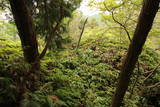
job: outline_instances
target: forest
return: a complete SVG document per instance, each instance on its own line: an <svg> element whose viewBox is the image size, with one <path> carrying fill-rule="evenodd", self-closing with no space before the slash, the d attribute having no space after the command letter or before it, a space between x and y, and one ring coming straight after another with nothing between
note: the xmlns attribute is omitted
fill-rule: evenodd
<svg viewBox="0 0 160 107"><path fill-rule="evenodd" d="M160 107L160 9L160 0L0 0L0 107Z"/></svg>

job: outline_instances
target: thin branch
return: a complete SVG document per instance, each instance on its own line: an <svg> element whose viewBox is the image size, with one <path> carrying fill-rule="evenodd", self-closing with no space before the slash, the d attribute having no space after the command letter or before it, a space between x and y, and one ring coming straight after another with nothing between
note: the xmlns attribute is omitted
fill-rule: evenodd
<svg viewBox="0 0 160 107"><path fill-rule="evenodd" d="M142 74L145 75L151 73L153 71L147 71Z"/></svg>
<svg viewBox="0 0 160 107"><path fill-rule="evenodd" d="M61 11L59 20L55 26L54 28L53 26L49 24L49 18L48 20L49 15L48 17L48 11L46 1L43 3L45 3L45 7L46 17L47 24L50 32L49 37L48 36L46 44L43 50L39 56L37 60L41 60L45 55L47 51L47 50L51 43L53 38L54 37L56 32L59 27L60 23L62 19L62 6L60 7L60 11Z"/></svg>
<svg viewBox="0 0 160 107"><path fill-rule="evenodd" d="M153 85L147 86L144 88L152 88L156 87L160 85L160 82L158 82Z"/></svg>
<svg viewBox="0 0 160 107"><path fill-rule="evenodd" d="M120 5L111 9L111 10L107 8L106 4L104 2L104 5L107 11L111 13L112 17L112 18L114 21L115 22L121 26L123 28L127 35L130 42L131 42L131 38L129 32L124 24L121 23L117 20L116 19L114 15L114 10L119 7L123 5L125 3L123 3ZM125 23L126 23L126 22L125 21Z"/></svg>
<svg viewBox="0 0 160 107"><path fill-rule="evenodd" d="M157 72L154 72L159 68L160 64L159 64L152 70L154 71L150 71L152 72L145 78L143 82L144 82L150 77Z"/></svg>
<svg viewBox="0 0 160 107"><path fill-rule="evenodd" d="M56 25L54 28L51 29L53 29L50 35L47 40L45 47L39 56L39 60L42 59L47 51L48 47L49 47L54 36L56 31L58 28L60 24L58 21Z"/></svg>
<svg viewBox="0 0 160 107"><path fill-rule="evenodd" d="M115 19L114 14L115 13L111 12L113 20L122 27L123 27L123 28L125 31L127 35L130 42L131 42L131 38L129 32L126 27L126 26L121 23Z"/></svg>
<svg viewBox="0 0 160 107"><path fill-rule="evenodd" d="M85 26L88 20L88 19L87 17L83 25L83 27L81 33L79 37L79 39L76 50L79 48L80 42L85 28Z"/></svg>

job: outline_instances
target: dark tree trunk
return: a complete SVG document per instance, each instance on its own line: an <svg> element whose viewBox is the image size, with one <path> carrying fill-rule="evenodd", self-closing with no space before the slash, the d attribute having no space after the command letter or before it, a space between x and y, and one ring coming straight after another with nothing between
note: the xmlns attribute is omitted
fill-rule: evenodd
<svg viewBox="0 0 160 107"><path fill-rule="evenodd" d="M26 4L25 0L9 0L11 7L12 11L15 21L19 34L21 41L22 46L25 60L29 63L31 64L35 64L35 61L38 66L39 60L38 62L36 61L38 56L39 56L38 49L38 45L37 41L36 36L34 25L32 19L32 18Z"/></svg>
<svg viewBox="0 0 160 107"><path fill-rule="evenodd" d="M138 23L134 33L133 39L129 47L127 55L122 67L122 71L120 75L120 79L119 79L115 93L113 97L111 107L120 107L121 104L123 100L124 96L129 84L131 75L134 69L135 65L142 50L142 48L146 40L148 34L152 26L153 21L158 10L159 6L159 0L144 0L143 2L143 6L140 14Z"/></svg>

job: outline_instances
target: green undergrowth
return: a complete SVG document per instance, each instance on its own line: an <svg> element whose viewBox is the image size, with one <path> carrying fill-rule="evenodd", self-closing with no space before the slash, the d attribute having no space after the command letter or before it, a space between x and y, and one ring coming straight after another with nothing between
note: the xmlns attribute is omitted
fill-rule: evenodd
<svg viewBox="0 0 160 107"><path fill-rule="evenodd" d="M121 67L125 55L127 51L128 45L127 43L119 42L115 42L105 37L100 37L95 40L93 39L88 39L82 42L79 49L77 50L71 48L61 51L57 50L53 52L47 53L46 57L41 61L41 72L42 72L40 80L37 80L37 91L33 92L27 89L23 97L24 97L22 101L18 101L19 92L20 84L23 83L23 77L29 68L30 66L23 61L22 53L21 48L19 43L15 43L12 41L8 42L8 40L0 40L1 44L0 55L0 70L1 68L0 77L0 105L7 105L12 107L17 105L21 105L23 107L109 107L113 93L114 93ZM160 58L157 52L149 47L145 46L141 55L139 58L139 68L137 64L133 74L129 88L126 94L125 99L122 105L124 107L139 107L141 106L148 107L148 105L154 105L157 107L160 105L159 99L159 95L158 91L160 88L159 86L151 88L144 88L155 83L159 81L160 77L160 68L157 68L154 72L156 73L144 81L144 79L150 74L146 74L146 72L150 72L154 70L158 64Z"/></svg>

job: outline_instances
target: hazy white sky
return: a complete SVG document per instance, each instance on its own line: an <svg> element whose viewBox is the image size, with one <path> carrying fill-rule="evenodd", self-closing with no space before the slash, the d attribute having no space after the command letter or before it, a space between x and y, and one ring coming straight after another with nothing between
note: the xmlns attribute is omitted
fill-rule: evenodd
<svg viewBox="0 0 160 107"><path fill-rule="evenodd" d="M5 20L6 19L5 14L6 13L0 13L0 18L1 20Z"/></svg>
<svg viewBox="0 0 160 107"><path fill-rule="evenodd" d="M79 9L81 12L82 10L83 15L88 16L92 16L97 14L101 12L100 11L94 8L92 8L88 6L87 7L89 0L83 0ZM5 14L6 13L2 13L1 15L0 13L0 19L6 20L4 19L6 19ZM94 0L97 1L103 1L101 0Z"/></svg>
<svg viewBox="0 0 160 107"><path fill-rule="evenodd" d="M83 15L88 16L96 15L96 14L100 13L100 11L94 8L92 8L88 6L87 7L89 0L83 0L79 9L81 12L82 10ZM95 0L98 1L103 1L101 0Z"/></svg>

